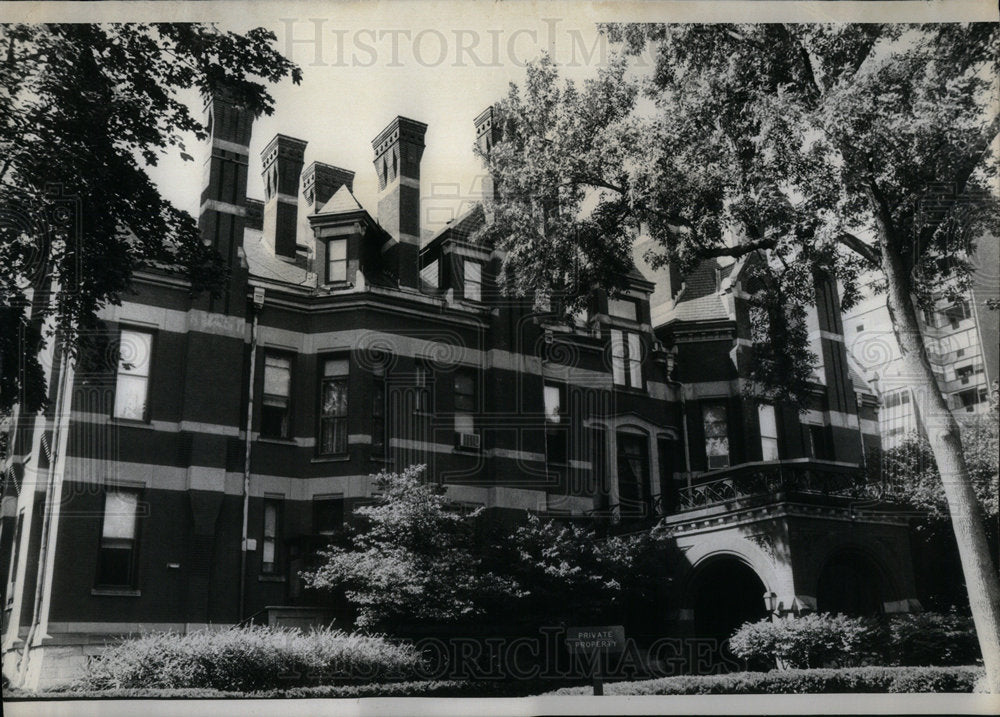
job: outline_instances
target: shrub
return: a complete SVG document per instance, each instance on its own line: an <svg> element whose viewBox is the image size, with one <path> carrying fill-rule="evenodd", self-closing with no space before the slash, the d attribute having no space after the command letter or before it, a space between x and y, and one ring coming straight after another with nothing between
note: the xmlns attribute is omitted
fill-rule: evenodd
<svg viewBox="0 0 1000 717"><path fill-rule="evenodd" d="M984 672L979 667L879 667L869 666L837 669L795 669L767 672L748 672L717 675L669 677L645 681L612 683L605 686L605 695L687 695L710 694L788 694L853 693L915 693L938 692L969 693ZM563 695L590 694L590 687L572 687L554 691L550 694Z"/></svg>
<svg viewBox="0 0 1000 717"><path fill-rule="evenodd" d="M888 623L891 664L910 665L952 665L973 664L980 660L980 651L972 619L953 612L943 614L929 612L903 615L892 618Z"/></svg>
<svg viewBox="0 0 1000 717"><path fill-rule="evenodd" d="M316 684L319 680L376 681L411 677L419 673L421 658L412 646L392 644L383 638L348 634L338 630L325 629L304 633L294 630L255 626L214 631L200 631L187 634L155 633L125 640L92 659L86 674L75 686L81 689L162 688L205 688L243 692Z"/></svg>
<svg viewBox="0 0 1000 717"><path fill-rule="evenodd" d="M745 623L730 639L730 648L736 656L750 660L769 660L778 667L791 668L804 668L830 666L847 667L869 664L876 659L880 632L879 624L872 619L822 613L807 615L790 620L772 621L767 619L754 623Z"/></svg>
<svg viewBox="0 0 1000 717"><path fill-rule="evenodd" d="M843 615L815 614L778 622L767 620L745 624L730 638L730 646L734 654L755 664L770 664L784 668L800 668L830 666L846 667L870 664L897 665L967 665L977 663L981 657L971 618L952 613L924 613L896 615L881 620L847 617Z"/></svg>

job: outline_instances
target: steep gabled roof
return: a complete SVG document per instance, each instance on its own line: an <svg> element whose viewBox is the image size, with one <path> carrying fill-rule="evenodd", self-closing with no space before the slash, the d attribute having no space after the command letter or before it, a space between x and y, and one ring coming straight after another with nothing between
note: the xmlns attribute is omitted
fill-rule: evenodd
<svg viewBox="0 0 1000 717"><path fill-rule="evenodd" d="M324 205L317 214L332 214L357 211L363 208L345 183L334 194Z"/></svg>

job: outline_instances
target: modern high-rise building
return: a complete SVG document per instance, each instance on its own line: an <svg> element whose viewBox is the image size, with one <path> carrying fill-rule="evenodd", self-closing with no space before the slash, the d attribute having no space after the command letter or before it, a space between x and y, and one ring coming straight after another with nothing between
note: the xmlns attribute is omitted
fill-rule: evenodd
<svg viewBox="0 0 1000 717"><path fill-rule="evenodd" d="M989 388L998 378L998 324L1000 313L989 308L987 300L998 296L995 267L991 278L988 268L991 258L996 268L997 239L989 235L980 241L977 253L983 270L976 274L973 287L964 298L954 301L943 296L937 300L933 308L921 311L918 317L934 375L953 415L960 420L985 412L989 407ZM879 393L879 427L883 448L893 448L908 436L920 434L924 431L918 412L919 398L914 392L917 382L906 374L884 296L869 296L844 316L846 339L851 358L861 369L865 378Z"/></svg>

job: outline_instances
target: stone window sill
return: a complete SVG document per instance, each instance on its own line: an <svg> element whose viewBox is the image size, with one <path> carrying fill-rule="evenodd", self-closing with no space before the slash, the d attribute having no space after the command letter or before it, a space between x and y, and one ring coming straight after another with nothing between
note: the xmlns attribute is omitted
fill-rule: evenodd
<svg viewBox="0 0 1000 717"><path fill-rule="evenodd" d="M141 597L141 590L124 588L93 588L90 593L95 596L131 597Z"/></svg>
<svg viewBox="0 0 1000 717"><path fill-rule="evenodd" d="M286 582L286 577L282 575L258 575L258 582L263 582L282 583Z"/></svg>

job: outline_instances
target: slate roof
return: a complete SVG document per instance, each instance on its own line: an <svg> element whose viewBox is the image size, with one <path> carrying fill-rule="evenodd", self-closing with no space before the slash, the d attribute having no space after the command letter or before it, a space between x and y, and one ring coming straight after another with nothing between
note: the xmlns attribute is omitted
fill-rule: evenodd
<svg viewBox="0 0 1000 717"><path fill-rule="evenodd" d="M272 245L265 241L262 233L256 230L246 229L244 236L243 248L251 275L260 278L289 283L311 288L316 288L316 275L310 273L304 268L276 256Z"/></svg>
<svg viewBox="0 0 1000 717"><path fill-rule="evenodd" d="M666 321L689 321L728 320L730 317L717 286L717 268L719 272L718 282L729 277L736 265L735 263L720 268L718 261L713 258L701 262L691 273L684 277L684 288L678 296L672 309L666 313Z"/></svg>

